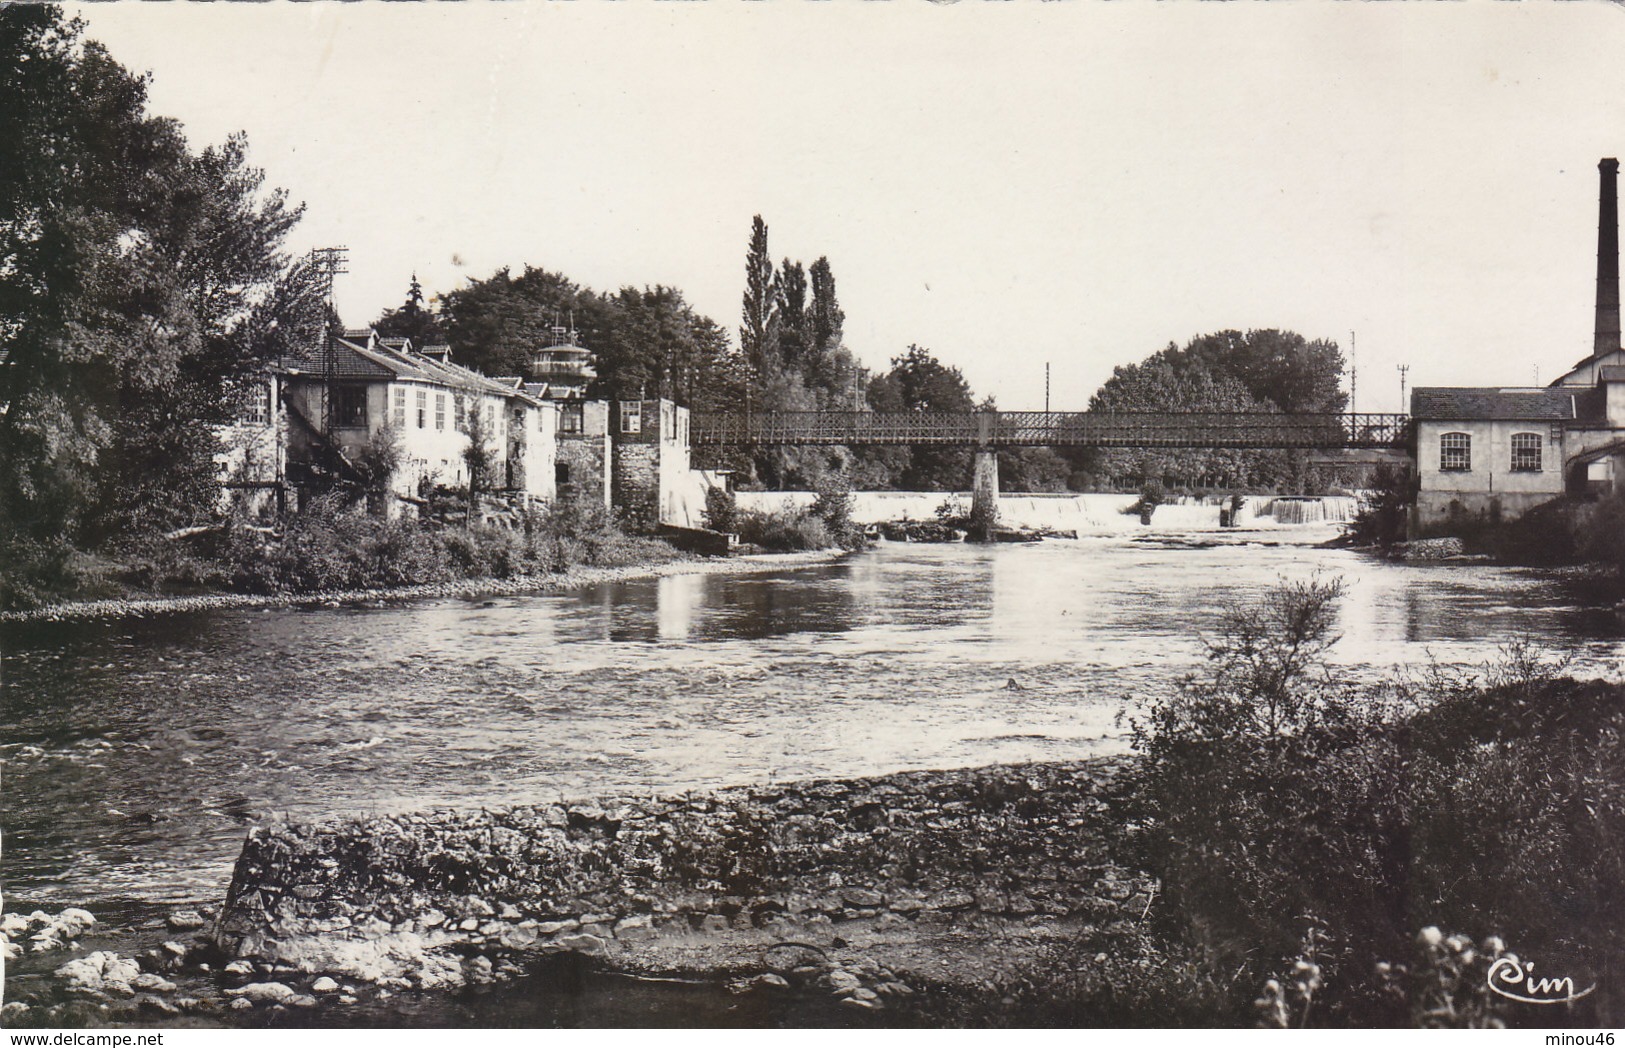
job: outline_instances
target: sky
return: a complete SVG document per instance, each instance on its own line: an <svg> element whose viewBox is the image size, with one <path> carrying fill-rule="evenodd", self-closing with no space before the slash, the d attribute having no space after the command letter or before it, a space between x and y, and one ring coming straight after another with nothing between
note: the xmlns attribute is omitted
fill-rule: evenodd
<svg viewBox="0 0 1625 1048"><path fill-rule="evenodd" d="M68 5L126 67L152 73L151 110L180 119L196 148L246 130L254 164L308 208L288 247L348 246L335 298L346 323L361 325L402 301L413 272L432 295L509 266L552 269L598 291L664 283L737 334L751 216L764 216L774 257L831 261L851 350L876 370L917 342L1010 410L1043 407L1047 363L1054 409L1080 409L1113 369L1208 331L1279 327L1354 348L1359 410L1398 411L1402 364L1409 386L1547 383L1592 349L1599 158L1625 155L1625 7L1605 3L1245 4L877 0L514 0L508 3L272 3Z"/></svg>

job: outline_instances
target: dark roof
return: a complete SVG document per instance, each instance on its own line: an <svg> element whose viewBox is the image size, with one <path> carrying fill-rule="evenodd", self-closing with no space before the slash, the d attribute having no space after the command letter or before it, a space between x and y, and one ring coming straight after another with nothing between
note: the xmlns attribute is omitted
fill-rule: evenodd
<svg viewBox="0 0 1625 1048"><path fill-rule="evenodd" d="M1600 367L1598 378L1600 382L1625 382L1625 366L1613 365Z"/></svg>
<svg viewBox="0 0 1625 1048"><path fill-rule="evenodd" d="M1543 388L1419 387L1412 391L1411 415L1418 420L1513 420L1564 420L1577 418L1575 391L1570 388Z"/></svg>
<svg viewBox="0 0 1625 1048"><path fill-rule="evenodd" d="M303 356L285 359L283 368L290 372L319 376L326 375L327 353L332 353L335 378L349 380L415 380L461 389L529 400L535 399L513 385L511 380L506 384L464 367L404 350L383 346L368 349L367 344L346 339L334 339L330 345Z"/></svg>

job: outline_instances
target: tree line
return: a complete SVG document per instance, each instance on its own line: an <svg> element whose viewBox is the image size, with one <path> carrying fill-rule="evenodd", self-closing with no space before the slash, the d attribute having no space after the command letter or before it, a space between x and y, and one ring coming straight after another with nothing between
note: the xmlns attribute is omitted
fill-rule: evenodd
<svg viewBox="0 0 1625 1048"><path fill-rule="evenodd" d="M251 164L245 136L194 149L176 121L148 112L148 78L128 71L55 6L22 5L0 11L0 327L0 554L51 562L210 519L220 507L214 426L241 416L256 377L272 362L317 344L331 316L319 272L286 248L303 210ZM879 374L864 369L846 342L834 267L825 255L809 263L771 253L766 221L756 215L746 240L740 321L736 333L695 309L678 288L660 285L597 292L545 268L506 269L428 297L414 277L402 305L377 317L380 333L452 344L455 360L494 375L519 375L561 321L572 323L598 367L590 394L608 399L667 396L698 411L751 410L967 411L993 405L926 347L909 345ZM1340 411L1342 358L1335 344L1265 329L1204 335L1117 370L1089 404L1098 409ZM1301 455L1282 452L1176 452L1039 448L1002 454L1005 489L1056 490L1133 485L1152 478L1177 486L1304 488L1314 480ZM962 489L970 476L968 451L930 448L815 448L719 453L702 464L735 469L745 485L806 489L837 481L855 488Z"/></svg>

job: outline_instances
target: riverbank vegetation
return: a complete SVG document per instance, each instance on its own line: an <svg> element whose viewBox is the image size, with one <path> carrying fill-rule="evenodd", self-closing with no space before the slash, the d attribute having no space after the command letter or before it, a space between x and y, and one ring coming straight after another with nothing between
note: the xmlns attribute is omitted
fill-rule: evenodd
<svg viewBox="0 0 1625 1048"><path fill-rule="evenodd" d="M1262 601L1232 607L1209 645L1209 672L1142 703L1126 720L1137 761L1128 796L1132 859L1161 880L1155 905L1116 938L1131 948L1133 987L1100 976L1101 941L1087 941L1012 992L1055 1022L1161 1024L1195 1009L1202 1025L1422 1026L1619 1022L1618 975L1625 967L1625 714L1625 686L1568 679L1562 659L1517 642L1478 679L1437 672L1365 686L1341 681L1325 662L1340 584L1320 579L1284 585ZM1596 993L1570 1006L1519 1005L1486 992L1484 970L1504 949Z"/></svg>
<svg viewBox="0 0 1625 1048"><path fill-rule="evenodd" d="M469 580L508 579L562 573L574 567L616 567L669 562L681 556L667 541L625 533L603 509L566 504L515 511L513 519L501 524L406 518L381 520L341 497L329 496L271 526L240 517L180 538L155 535L129 539L92 555L63 544L34 546L32 558L10 563L0 580L0 610L26 610L65 600L86 601L226 593L264 595L317 594L340 591L371 591Z"/></svg>

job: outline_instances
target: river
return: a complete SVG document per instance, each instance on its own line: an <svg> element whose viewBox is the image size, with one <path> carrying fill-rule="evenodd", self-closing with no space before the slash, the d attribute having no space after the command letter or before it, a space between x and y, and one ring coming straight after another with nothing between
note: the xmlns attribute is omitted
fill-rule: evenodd
<svg viewBox="0 0 1625 1048"><path fill-rule="evenodd" d="M1345 580L1333 660L1355 674L1383 674L1400 665L1480 666L1520 634L1575 649L1577 674L1618 676L1625 630L1613 609L1585 606L1549 573L1481 566L1404 566L1309 544L1334 532L1318 527L1233 532L1162 530L998 547L887 545L830 564L756 575L686 575L605 585L572 595L433 600L366 608L222 610L126 620L3 625L3 733L6 908L219 901L247 824L271 817L523 802L612 791L646 791L997 762L1073 758L1123 748L1115 718L1126 697L1164 687L1202 662L1201 636L1227 603L1318 571Z"/></svg>

